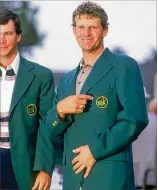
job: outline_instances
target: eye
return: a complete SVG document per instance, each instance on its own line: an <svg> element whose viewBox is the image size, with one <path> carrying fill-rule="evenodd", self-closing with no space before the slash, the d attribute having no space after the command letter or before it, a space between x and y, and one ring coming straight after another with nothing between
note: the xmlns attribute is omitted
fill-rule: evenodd
<svg viewBox="0 0 158 190"><path fill-rule="evenodd" d="M77 28L82 29L84 28L84 26L80 26Z"/></svg>
<svg viewBox="0 0 158 190"><path fill-rule="evenodd" d="M13 33L9 31L4 34L8 35L12 35Z"/></svg>

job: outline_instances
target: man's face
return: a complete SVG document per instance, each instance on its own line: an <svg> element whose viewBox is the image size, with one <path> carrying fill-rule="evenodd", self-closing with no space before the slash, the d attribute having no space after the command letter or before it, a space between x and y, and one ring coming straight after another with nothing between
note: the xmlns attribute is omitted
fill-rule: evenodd
<svg viewBox="0 0 158 190"><path fill-rule="evenodd" d="M75 21L76 19L76 26L73 27L73 31L79 45L82 49L84 51L90 52L94 51L98 49L102 46L103 46L103 38L107 35L108 29L103 29L100 18L91 17L87 15L83 15L79 16L76 16Z"/></svg>
<svg viewBox="0 0 158 190"><path fill-rule="evenodd" d="M21 35L17 35L15 29L14 22L12 20L8 20L10 21L6 24L2 25L0 25L0 55L1 59L3 57L9 57L13 55L17 50L17 44L20 40L21 39Z"/></svg>

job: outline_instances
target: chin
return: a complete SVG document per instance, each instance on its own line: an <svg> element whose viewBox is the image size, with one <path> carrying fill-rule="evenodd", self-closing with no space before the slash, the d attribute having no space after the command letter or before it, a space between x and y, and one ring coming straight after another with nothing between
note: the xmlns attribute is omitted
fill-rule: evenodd
<svg viewBox="0 0 158 190"><path fill-rule="evenodd" d="M0 57L7 57L9 54L9 52L1 52L0 55Z"/></svg>
<svg viewBox="0 0 158 190"><path fill-rule="evenodd" d="M4 57L8 55L9 54L5 53L1 52L0 55L0 57Z"/></svg>
<svg viewBox="0 0 158 190"><path fill-rule="evenodd" d="M92 48L88 48L84 47L81 49L88 52L91 52L95 49L91 47Z"/></svg>

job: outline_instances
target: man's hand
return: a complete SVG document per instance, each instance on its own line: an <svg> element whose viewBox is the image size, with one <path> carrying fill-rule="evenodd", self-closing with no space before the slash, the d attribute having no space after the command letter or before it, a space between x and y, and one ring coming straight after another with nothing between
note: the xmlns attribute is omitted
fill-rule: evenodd
<svg viewBox="0 0 158 190"><path fill-rule="evenodd" d="M92 100L93 98L92 96L83 94L79 94L81 95L75 95L69 96L66 98L60 101L57 105L57 111L59 115L60 118L63 119L64 119L67 114L78 114L83 112L83 110L85 107L87 103L87 100Z"/></svg>
<svg viewBox="0 0 158 190"><path fill-rule="evenodd" d="M75 170L75 173L78 174L82 171L86 169L87 169L85 173L84 178L88 177L89 174L92 168L96 162L96 161L92 155L89 149L88 145L84 145L86 146L82 146L74 150L73 149L73 153L79 153L72 161L73 166L74 164L73 170Z"/></svg>
<svg viewBox="0 0 158 190"><path fill-rule="evenodd" d="M32 188L32 190L48 190L51 184L51 177L46 173L42 171L40 171L36 178L34 185Z"/></svg>

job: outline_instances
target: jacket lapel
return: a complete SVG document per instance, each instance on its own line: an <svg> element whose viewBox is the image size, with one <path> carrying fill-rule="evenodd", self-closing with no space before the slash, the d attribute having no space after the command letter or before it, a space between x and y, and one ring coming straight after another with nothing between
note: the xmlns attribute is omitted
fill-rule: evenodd
<svg viewBox="0 0 158 190"><path fill-rule="evenodd" d="M80 65L78 65L75 69L71 71L71 74L68 78L65 84L67 87L67 92L66 96L72 95L76 94L76 79L80 69Z"/></svg>
<svg viewBox="0 0 158 190"><path fill-rule="evenodd" d="M35 75L30 72L30 70L32 70L34 68L32 63L28 61L22 57L20 57L20 62L18 71L16 80L13 92L11 103L9 114L11 115L12 112L15 107L25 92L29 86L31 82L35 76Z"/></svg>
<svg viewBox="0 0 158 190"><path fill-rule="evenodd" d="M96 62L92 69L83 86L81 90L80 94L86 94L90 89L92 87L101 79L106 75L107 75L110 70L111 70L113 66L112 67L112 63L114 60L114 54L107 48L106 48L103 53Z"/></svg>

